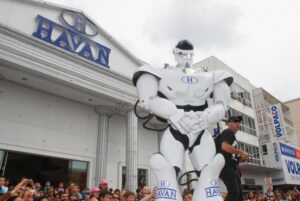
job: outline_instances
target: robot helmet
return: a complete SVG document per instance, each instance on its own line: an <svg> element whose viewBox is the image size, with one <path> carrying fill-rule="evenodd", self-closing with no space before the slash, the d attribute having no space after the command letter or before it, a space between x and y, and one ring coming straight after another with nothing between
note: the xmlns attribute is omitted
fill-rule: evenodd
<svg viewBox="0 0 300 201"><path fill-rule="evenodd" d="M187 68L192 67L193 61L193 57L194 53L193 49L194 49L192 44L187 40L181 40L181 42L180 40L174 49L173 52L174 56L175 54L175 59L177 63L177 66L181 68Z"/></svg>
<svg viewBox="0 0 300 201"><path fill-rule="evenodd" d="M176 48L183 50L193 50L194 49L192 44L187 40L181 40L181 42L180 40L176 46Z"/></svg>

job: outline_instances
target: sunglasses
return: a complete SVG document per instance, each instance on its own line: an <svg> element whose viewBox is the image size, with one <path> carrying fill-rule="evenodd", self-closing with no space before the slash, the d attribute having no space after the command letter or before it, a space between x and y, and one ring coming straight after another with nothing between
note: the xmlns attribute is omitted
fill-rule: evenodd
<svg viewBox="0 0 300 201"><path fill-rule="evenodd" d="M229 120L231 121L227 121L230 122L237 123L241 123L241 121L239 120Z"/></svg>

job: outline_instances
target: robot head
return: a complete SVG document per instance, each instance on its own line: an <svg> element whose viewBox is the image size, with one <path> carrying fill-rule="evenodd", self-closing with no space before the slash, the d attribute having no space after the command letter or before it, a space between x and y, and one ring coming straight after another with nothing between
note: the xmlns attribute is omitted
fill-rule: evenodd
<svg viewBox="0 0 300 201"><path fill-rule="evenodd" d="M182 40L180 41L179 41L175 48L174 47L173 53L175 57L175 59L177 63L177 67L182 68L188 68L192 67L193 61L193 57L194 53L193 49L194 49L192 44L187 40Z"/></svg>

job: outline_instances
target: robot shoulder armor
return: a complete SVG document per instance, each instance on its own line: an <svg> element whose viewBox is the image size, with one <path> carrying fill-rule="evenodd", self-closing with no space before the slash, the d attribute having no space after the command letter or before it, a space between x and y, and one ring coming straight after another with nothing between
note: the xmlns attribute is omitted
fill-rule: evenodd
<svg viewBox="0 0 300 201"><path fill-rule="evenodd" d="M159 79L161 79L161 69L148 65L143 65L137 69L133 75L133 76L132 80L134 85L136 86L136 83L138 79L142 74L146 73L151 74L158 78Z"/></svg>
<svg viewBox="0 0 300 201"><path fill-rule="evenodd" d="M214 79L214 83L217 83L223 80L228 84L229 87L232 84L233 80L233 76L228 72L224 70L217 70L213 72Z"/></svg>

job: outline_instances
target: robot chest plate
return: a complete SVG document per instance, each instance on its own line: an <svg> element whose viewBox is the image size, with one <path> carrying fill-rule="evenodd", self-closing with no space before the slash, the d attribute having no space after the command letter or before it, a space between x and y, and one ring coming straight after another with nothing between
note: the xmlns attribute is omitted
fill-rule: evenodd
<svg viewBox="0 0 300 201"><path fill-rule="evenodd" d="M159 91L167 98L173 102L177 105L199 105L204 104L206 99L208 98L211 93L213 89L213 78L212 74L208 73L201 73L187 74L180 71L168 71L166 70L162 72L162 76L159 85Z"/></svg>

